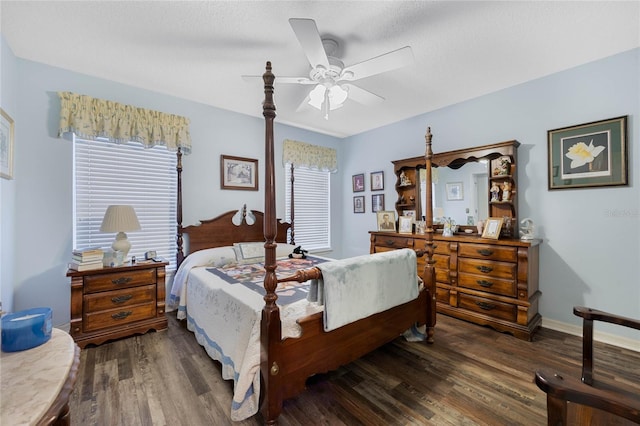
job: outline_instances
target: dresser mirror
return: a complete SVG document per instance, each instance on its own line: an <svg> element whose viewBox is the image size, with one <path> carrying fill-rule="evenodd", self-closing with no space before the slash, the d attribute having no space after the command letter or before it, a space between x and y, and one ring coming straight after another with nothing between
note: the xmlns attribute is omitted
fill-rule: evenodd
<svg viewBox="0 0 640 426"><path fill-rule="evenodd" d="M442 218L451 218L461 232L466 229L475 229L479 220L485 220L489 217L507 217L515 221L517 214L517 161L516 150L520 143L514 140L505 142L434 154L432 159L433 203L433 211L434 223L442 222ZM424 217L426 210L426 174L424 157L415 157L394 161L394 170L398 179L397 187L398 199L395 206L399 216L406 210L416 210L416 217ZM500 199L492 199L489 192L493 184L503 189L506 181L509 186L511 194L503 200L504 189L499 192ZM403 185L403 180L413 176L415 180L412 185ZM504 169L505 160L509 161Z"/></svg>

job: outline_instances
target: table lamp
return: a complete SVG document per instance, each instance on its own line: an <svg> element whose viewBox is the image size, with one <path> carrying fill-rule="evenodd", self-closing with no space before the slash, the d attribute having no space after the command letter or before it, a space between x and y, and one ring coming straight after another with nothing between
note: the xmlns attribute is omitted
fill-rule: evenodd
<svg viewBox="0 0 640 426"><path fill-rule="evenodd" d="M135 231L141 229L137 216L133 207L129 205L112 205L107 208L100 230L102 232L117 232L116 238L112 245L113 250L123 253L123 259L127 260L127 255L130 249L131 245L127 238L126 232Z"/></svg>

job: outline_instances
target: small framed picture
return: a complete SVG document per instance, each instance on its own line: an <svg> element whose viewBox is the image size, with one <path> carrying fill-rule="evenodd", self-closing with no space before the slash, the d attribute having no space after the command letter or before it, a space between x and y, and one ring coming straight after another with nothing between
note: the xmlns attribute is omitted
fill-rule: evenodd
<svg viewBox="0 0 640 426"><path fill-rule="evenodd" d="M485 224L482 236L483 238L498 239L500 234L500 232L503 222L503 218L488 218Z"/></svg>
<svg viewBox="0 0 640 426"><path fill-rule="evenodd" d="M221 155L220 163L221 183L221 189L250 190L258 191L258 160L254 159Z"/></svg>
<svg viewBox="0 0 640 426"><path fill-rule="evenodd" d="M372 195L372 212L376 212L381 211L385 209L385 205L384 194L376 194Z"/></svg>
<svg viewBox="0 0 640 426"><path fill-rule="evenodd" d="M370 173L370 175L371 183L370 181L372 191L384 190L384 172L382 171L376 171L378 172L374 172Z"/></svg>
<svg viewBox="0 0 640 426"><path fill-rule="evenodd" d="M365 189L365 181L364 174L357 174L352 176L352 184L353 192L363 192Z"/></svg>
<svg viewBox="0 0 640 426"><path fill-rule="evenodd" d="M13 161L14 139L14 121L4 110L0 108L0 177L7 179L13 179Z"/></svg>
<svg viewBox="0 0 640 426"><path fill-rule="evenodd" d="M377 216L378 231L391 231L395 232L396 228L395 215L395 211L383 211L385 210L376 212Z"/></svg>
<svg viewBox="0 0 640 426"><path fill-rule="evenodd" d="M463 182L453 182L445 184L446 190L447 200L451 201L452 200L463 200Z"/></svg>
<svg viewBox="0 0 640 426"><path fill-rule="evenodd" d="M411 234L412 232L413 217L407 216L401 216L399 217L398 226L398 232L400 233L407 234Z"/></svg>
<svg viewBox="0 0 640 426"><path fill-rule="evenodd" d="M402 212L403 216L406 216L411 217L413 222L415 223L416 219L416 210L403 210Z"/></svg>
<svg viewBox="0 0 640 426"><path fill-rule="evenodd" d="M365 197L363 196L354 196L353 199L353 207L354 213L364 213L365 211L365 207L364 205L365 201Z"/></svg>

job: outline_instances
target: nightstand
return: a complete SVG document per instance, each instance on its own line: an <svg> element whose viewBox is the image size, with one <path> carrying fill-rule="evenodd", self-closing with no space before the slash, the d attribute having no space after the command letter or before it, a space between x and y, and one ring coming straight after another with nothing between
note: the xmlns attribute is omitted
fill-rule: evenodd
<svg viewBox="0 0 640 426"><path fill-rule="evenodd" d="M88 344L100 344L106 341L152 330L162 330L167 328L167 320L165 314L165 268L167 263L155 263L126 264L119 267L106 267L101 269L86 271L69 270L66 275L71 278L71 308L70 335L82 349Z"/></svg>

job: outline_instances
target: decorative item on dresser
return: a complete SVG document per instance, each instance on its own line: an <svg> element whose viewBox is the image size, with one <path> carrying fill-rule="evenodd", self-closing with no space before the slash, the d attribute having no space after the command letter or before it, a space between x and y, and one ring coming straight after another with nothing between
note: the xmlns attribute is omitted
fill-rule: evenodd
<svg viewBox="0 0 640 426"><path fill-rule="evenodd" d="M529 340L541 324L541 317L538 312L538 303L541 294L538 287L539 247L541 241L528 234L526 239L513 239L519 235L517 228L517 188L516 171L517 163L516 148L520 145L517 140L460 150L433 154L433 165L459 169L467 164L486 160L487 165L484 192L486 199L480 200L475 210L486 212L487 216L476 217L476 224L452 226L454 214L441 207L444 226L438 225L434 237L434 255L438 312L483 325L488 325L499 331L508 332L520 338ZM395 186L399 196L396 208L398 212L411 208L417 210L417 216L424 215L423 210L431 208L431 197L426 196L416 187L406 187L400 184L402 173L414 180L425 171L424 157L415 157L392 162L399 183ZM410 235L380 230L371 234L371 253L380 252L408 247L418 249L424 248L426 235L415 233ZM509 196L507 201L492 192L508 181ZM432 175L426 172L424 178L419 177L418 182L424 181L424 188L432 188ZM441 193L435 195L436 202L446 199L447 189L443 188ZM418 257L418 270L422 271L425 260ZM406 203L411 196L416 198L416 202ZM465 223L459 217L456 223ZM482 173L474 169L474 174Z"/></svg>
<svg viewBox="0 0 640 426"><path fill-rule="evenodd" d="M100 344L108 340L146 332L152 329L161 330L168 328L165 313L165 262L129 264L119 267L106 267L102 269L86 271L69 270L66 275L71 278L71 315L70 334L81 348L89 344Z"/></svg>

